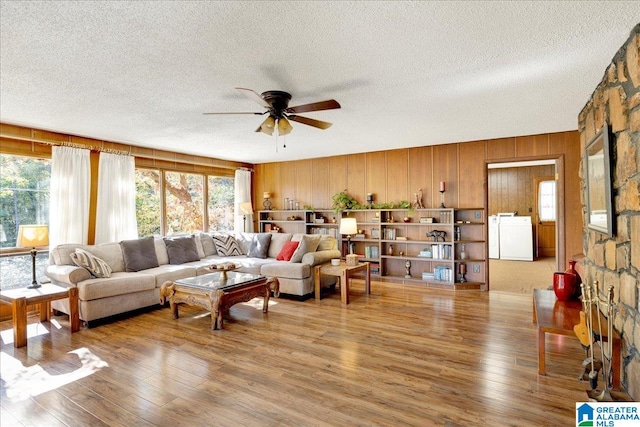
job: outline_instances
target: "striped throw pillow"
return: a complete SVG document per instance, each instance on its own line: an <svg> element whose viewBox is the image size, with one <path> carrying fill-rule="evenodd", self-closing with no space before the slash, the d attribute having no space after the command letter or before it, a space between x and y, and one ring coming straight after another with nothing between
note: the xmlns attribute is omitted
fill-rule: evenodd
<svg viewBox="0 0 640 427"><path fill-rule="evenodd" d="M103 260L82 249L76 249L75 253L71 253L70 256L74 264L78 266L86 269L94 276L98 278L107 278L111 277L112 270L110 266Z"/></svg>
<svg viewBox="0 0 640 427"><path fill-rule="evenodd" d="M218 255L223 256L239 256L243 254L236 240L233 236L229 235L214 235L213 238L216 248Z"/></svg>

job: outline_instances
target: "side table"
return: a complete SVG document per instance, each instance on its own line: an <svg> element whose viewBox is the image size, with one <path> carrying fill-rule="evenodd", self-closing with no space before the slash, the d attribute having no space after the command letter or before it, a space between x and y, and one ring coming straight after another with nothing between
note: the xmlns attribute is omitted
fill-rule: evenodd
<svg viewBox="0 0 640 427"><path fill-rule="evenodd" d="M49 321L51 317L51 312L50 301L69 298L70 320L71 332L78 332L80 324L78 306L78 289L75 287L67 288L52 284L43 284L41 287L33 289L25 288L12 289L0 291L0 303L8 304L12 306L12 314L14 341L14 347L22 347L27 345L27 306L35 304L39 304L40 321Z"/></svg>
<svg viewBox="0 0 640 427"><path fill-rule="evenodd" d="M316 302L320 300L320 286L321 288L320 277L321 274L339 277L340 282L341 298L342 305L346 305L349 304L349 281L351 274L360 271L365 271L365 291L368 296L370 293L370 273L369 262L363 262L353 266L348 265L342 260L339 266L334 266L329 263L320 265L314 267L315 295Z"/></svg>

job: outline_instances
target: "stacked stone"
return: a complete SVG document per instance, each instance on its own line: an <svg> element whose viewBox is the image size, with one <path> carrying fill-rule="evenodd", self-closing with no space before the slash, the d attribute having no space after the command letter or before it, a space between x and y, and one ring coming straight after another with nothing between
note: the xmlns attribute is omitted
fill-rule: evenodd
<svg viewBox="0 0 640 427"><path fill-rule="evenodd" d="M579 129L581 138L582 158L580 170L583 185L581 195L583 218L584 282L589 283L598 280L602 297L609 285L613 285L616 308L615 328L621 333L623 340L622 358L623 374L622 382L630 395L637 402L640 398L640 168L640 23L632 31L630 37L614 57L599 85L579 115ZM610 125L614 135L611 153L616 235L611 237L586 227L587 220L585 188L584 184L585 168L584 147L606 123Z"/></svg>

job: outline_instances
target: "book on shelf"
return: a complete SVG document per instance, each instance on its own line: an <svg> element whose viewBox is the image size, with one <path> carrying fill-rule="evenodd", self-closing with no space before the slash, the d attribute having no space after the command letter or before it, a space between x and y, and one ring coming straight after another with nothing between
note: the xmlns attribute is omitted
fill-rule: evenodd
<svg viewBox="0 0 640 427"><path fill-rule="evenodd" d="M395 238L397 239L396 240L402 241L406 241L409 239L405 236L399 236Z"/></svg>
<svg viewBox="0 0 640 427"><path fill-rule="evenodd" d="M432 244L431 247L432 258L437 259L441 259L446 260L451 259L452 253L451 246L444 244Z"/></svg>
<svg viewBox="0 0 640 427"><path fill-rule="evenodd" d="M379 258L379 249L377 245L367 245L369 246L365 246L365 257L369 259L375 259Z"/></svg>

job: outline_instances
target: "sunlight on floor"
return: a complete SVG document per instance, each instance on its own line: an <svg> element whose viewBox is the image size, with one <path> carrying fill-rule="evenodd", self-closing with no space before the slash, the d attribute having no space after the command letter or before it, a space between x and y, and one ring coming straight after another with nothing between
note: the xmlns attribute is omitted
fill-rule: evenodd
<svg viewBox="0 0 640 427"><path fill-rule="evenodd" d="M49 330L43 323L37 322L39 323L32 323L27 325L27 338L39 336L49 334ZM13 332L13 328L6 330L0 331L0 337L4 344L13 344L14 340ZM60 329L60 324L56 321L51 321L52 326L56 327L56 329Z"/></svg>
<svg viewBox="0 0 640 427"><path fill-rule="evenodd" d="M263 306L264 298L262 297L258 297L256 298L255 298L250 301L244 303L244 305L247 305L252 307L256 309L257 310L262 310ZM278 302L277 302L272 299L270 299L268 304L270 307L278 304Z"/></svg>
<svg viewBox="0 0 640 427"><path fill-rule="evenodd" d="M32 366L26 367L17 359L3 352L0 355L0 377L4 382L4 387L7 398L12 401L21 401L33 397L83 378L92 374L110 365L93 354L87 348L81 348L70 352L79 356L82 365L80 368L65 374L52 375L47 372L37 364Z"/></svg>

